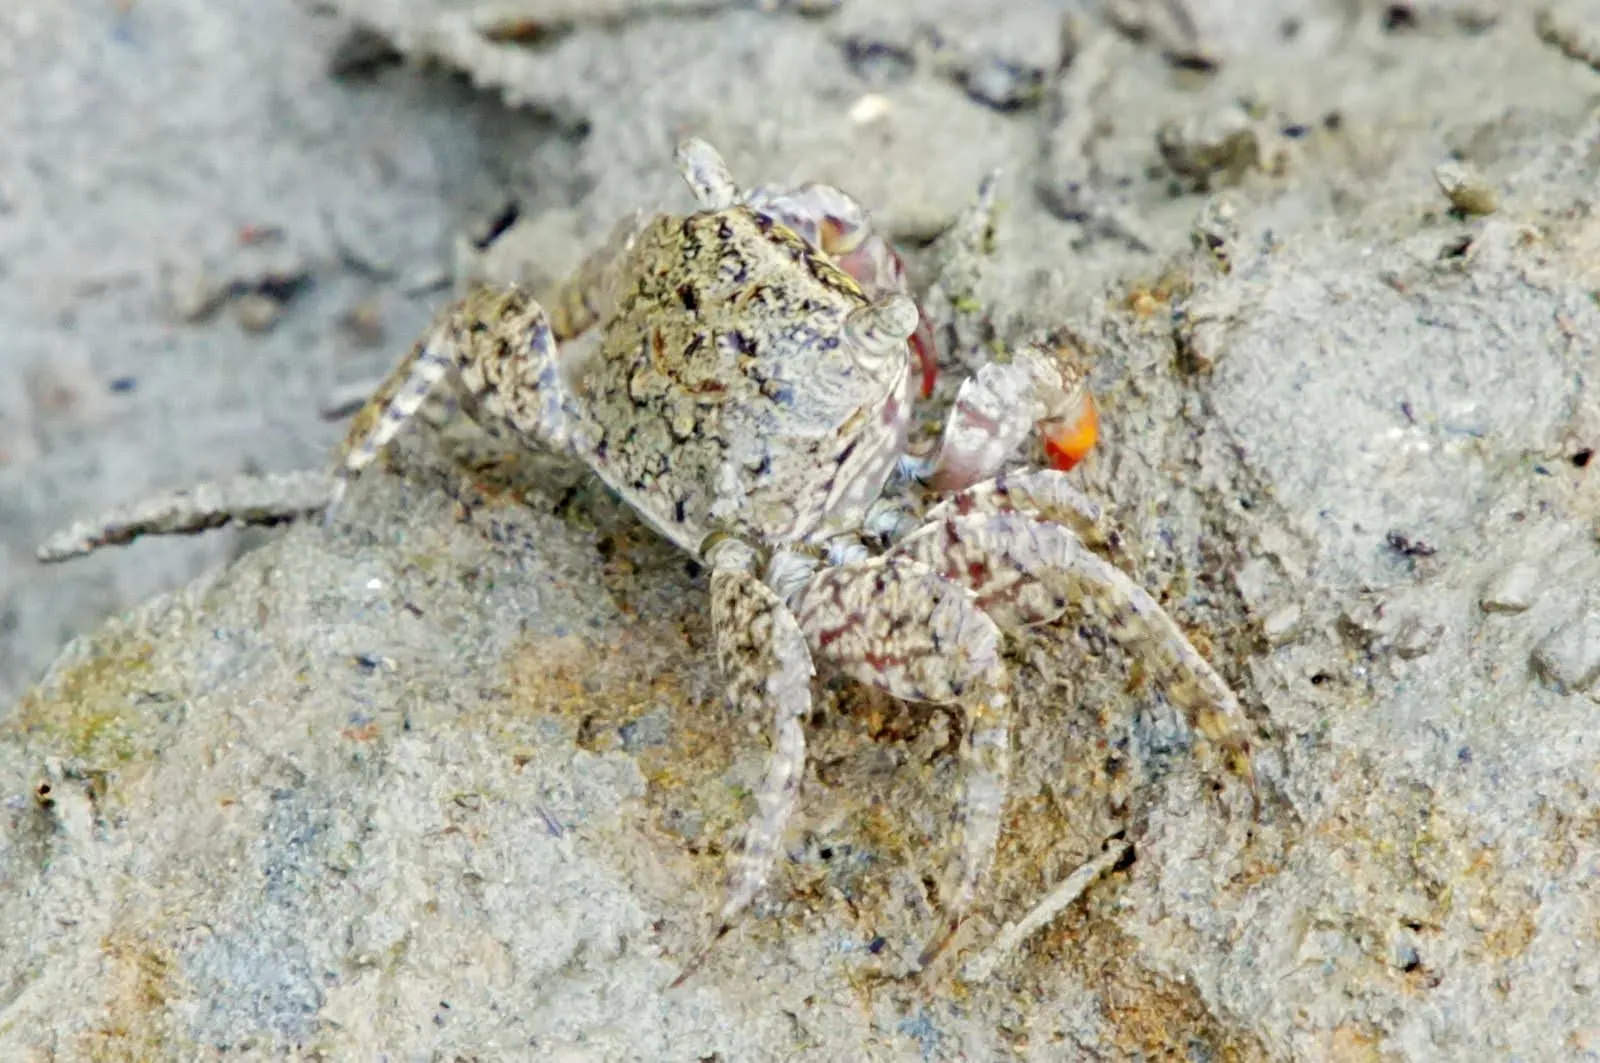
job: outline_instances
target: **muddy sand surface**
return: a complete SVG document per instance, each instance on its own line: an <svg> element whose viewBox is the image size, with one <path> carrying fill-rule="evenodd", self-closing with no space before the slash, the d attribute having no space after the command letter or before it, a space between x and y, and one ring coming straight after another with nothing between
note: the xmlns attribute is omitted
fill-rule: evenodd
<svg viewBox="0 0 1600 1063"><path fill-rule="evenodd" d="M947 1059L1547 1060L1600 1056L1600 495L1591 458L1600 443L1600 6L1438 2L801 3L383 0L224 6L191 0L12 0L0 26L0 722L0 1056L8 1058ZM1252 730L1258 801L1196 741L1178 709L1089 619L1046 626L1007 641L1015 693L1014 766L996 869L941 967L907 977L935 920L961 721L823 677L809 724L810 763L772 888L683 987L668 987L709 930L768 749L764 721L730 715L714 662L705 577L586 476L537 457L462 465L488 443L461 423L411 434L355 488L331 535L317 521L154 540L46 567L34 548L70 520L203 480L322 467L343 430L341 400L380 377L452 295L481 278L549 287L634 207L690 207L670 160L687 133L712 141L744 182L830 181L856 194L900 247L938 325L946 393L972 360L1042 331L1084 360L1102 412L1103 443L1075 475L1118 526L1117 562L1158 598L1238 693ZM966 262L939 240L994 169L1000 208L991 253ZM1085 885L1031 934L1006 934L1055 888Z"/></svg>

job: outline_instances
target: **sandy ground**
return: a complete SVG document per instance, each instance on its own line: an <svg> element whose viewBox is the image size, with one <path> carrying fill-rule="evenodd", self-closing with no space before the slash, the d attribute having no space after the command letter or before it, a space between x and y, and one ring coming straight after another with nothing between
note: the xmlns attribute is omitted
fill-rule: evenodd
<svg viewBox="0 0 1600 1063"><path fill-rule="evenodd" d="M260 5L17 0L0 26L0 262L0 602L0 705L18 699L74 634L175 587L71 647L0 732L0 970L0 1048L70 1058L205 1058L221 1052L624 1059L995 1058L1586 1059L1597 1055L1600 669L1596 490L1600 139L1593 4L1275 2L1270 4L859 4L822 14L698 2L482 5L436 0ZM44 533L109 504L233 472L318 466L340 430L319 412L339 385L381 373L455 286L476 275L546 284L631 206L687 202L670 171L671 144L688 131L709 137L747 180L829 179L858 193L928 281L935 237L996 167L1004 206L992 262L940 319L952 350L1054 328L1088 359L1108 431L1079 479L1117 514L1126 566L1174 612L1239 691L1255 727L1264 800L1255 814L1091 623L1015 639L1018 767L997 871L958 949L967 958L1112 838L1134 847L1112 874L984 979L901 980L937 906L926 888L957 781L944 721L826 683L801 812L770 898L685 991L665 990L721 897L721 867L767 753L761 725L721 710L699 575L599 492L533 477L484 495L417 438L357 488L348 525L147 543L53 569L31 560ZM486 252L473 241L516 217Z"/></svg>
<svg viewBox="0 0 1600 1063"><path fill-rule="evenodd" d="M5 90L0 105L0 255L5 277L0 289L0 543L0 702L10 703L70 637L160 590L178 586L240 548L231 532L50 570L31 558L40 534L65 519L156 490L246 470L276 471L318 464L342 431L318 412L339 385L383 373L449 291L455 234L517 197L530 210L567 201L559 135L442 74L404 72L379 86L329 78L330 58L349 25L316 4L10 3L0 21ZM263 289L290 297L248 324L253 301L221 298L222 292Z"/></svg>

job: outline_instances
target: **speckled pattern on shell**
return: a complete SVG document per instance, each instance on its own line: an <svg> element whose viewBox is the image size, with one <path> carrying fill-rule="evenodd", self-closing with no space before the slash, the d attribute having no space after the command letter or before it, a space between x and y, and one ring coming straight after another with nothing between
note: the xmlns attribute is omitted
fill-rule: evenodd
<svg viewBox="0 0 1600 1063"><path fill-rule="evenodd" d="M811 542L858 527L903 449L907 415L909 347L893 356L867 355L846 327L846 317L869 302L857 282L782 225L744 206L652 220L634 241L616 275L623 278L597 356L587 361L572 381L596 440L591 462L598 472L671 539L696 554L708 534L718 530L770 545Z"/></svg>

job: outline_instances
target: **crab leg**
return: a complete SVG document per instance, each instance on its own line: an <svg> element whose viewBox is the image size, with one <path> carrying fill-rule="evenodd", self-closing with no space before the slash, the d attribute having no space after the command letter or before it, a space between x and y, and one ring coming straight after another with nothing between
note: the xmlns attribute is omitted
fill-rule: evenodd
<svg viewBox="0 0 1600 1063"><path fill-rule="evenodd" d="M813 649L852 677L905 700L959 705L965 716L962 752L963 791L951 839L951 863L941 900L946 922L919 957L923 967L937 957L956 932L993 860L1009 776L1011 680L999 654L999 630L966 589L938 575L932 567L906 557L877 557L820 572L806 589L797 615Z"/></svg>
<svg viewBox="0 0 1600 1063"><path fill-rule="evenodd" d="M1083 542L1092 547L1116 547L1120 540L1100 506L1074 485L1062 470L1027 468L998 475L961 491L930 509L925 515L924 524L970 514L991 514L1020 511L1042 520L1066 526Z"/></svg>
<svg viewBox="0 0 1600 1063"><path fill-rule="evenodd" d="M160 495L56 534L38 549L41 560L58 561L147 535L192 534L232 522L247 525L274 525L320 512L330 522L351 478L371 463L447 379L465 409L492 431L505 424L526 444L561 449L576 446L577 407L561 374L555 337L547 312L521 288L479 288L443 312L428 333L389 374L352 420L331 485L325 473L306 472L274 477L249 475ZM557 294L572 335L588 325L577 313L599 304L589 288L604 278L596 256ZM627 223L618 227L611 246L632 237Z"/></svg>
<svg viewBox="0 0 1600 1063"><path fill-rule="evenodd" d="M131 505L120 507L91 520L78 522L52 535L38 547L36 557L43 563L55 563L86 555L108 546L126 544L147 535L195 534L232 523L245 526L274 526L321 513L328 504L332 486L324 471L263 475L249 474L150 497Z"/></svg>
<svg viewBox="0 0 1600 1063"><path fill-rule="evenodd" d="M775 864L781 840L794 810L807 756L804 723L811 707L810 684L814 669L805 639L792 612L755 574L755 554L748 545L729 538L706 553L711 572L712 617L718 660L729 686L728 697L733 713L742 719L758 714L772 721L772 751L765 776L756 794L757 811L748 824L743 849L732 862L729 891L715 932L672 984L678 985L698 967L718 939L725 935L765 886Z"/></svg>
<svg viewBox="0 0 1600 1063"><path fill-rule="evenodd" d="M1144 662L1169 698L1183 710L1191 726L1228 753L1231 764L1248 769L1250 724L1233 692L1152 596L1118 568L1090 551L1066 526L1035 519L1023 512L951 514L934 520L900 542L888 556L914 559L971 590L980 608L1004 628L1012 629L1048 623L1073 608L1099 619L1113 639Z"/></svg>
<svg viewBox="0 0 1600 1063"><path fill-rule="evenodd" d="M438 387L447 380L474 418L493 428L503 424L528 446L573 449L577 446L578 407L562 376L555 337L546 311L520 287L477 289L442 313L433 327L391 373L354 420L343 446L329 513L330 518L349 480L365 468L418 412Z"/></svg>

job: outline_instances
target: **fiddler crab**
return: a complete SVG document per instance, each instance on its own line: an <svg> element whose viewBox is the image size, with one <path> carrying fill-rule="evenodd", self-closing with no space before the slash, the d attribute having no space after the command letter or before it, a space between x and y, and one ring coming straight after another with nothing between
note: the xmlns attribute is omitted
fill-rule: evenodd
<svg viewBox="0 0 1600 1063"><path fill-rule="evenodd" d="M1039 344L1022 345L1008 362L987 364L962 384L939 439L920 454L907 444L913 404L934 382L932 333L910 295L902 263L853 198L827 185L741 190L712 146L690 139L678 148L677 163L700 208L693 213L630 217L542 306L520 287L481 287L445 311L358 414L343 447L331 495L333 502L442 387L479 423L528 447L551 448L582 460L655 529L708 569L715 645L734 713L768 721L772 749L711 943L724 935L756 900L773 872L804 774L813 675L820 663L904 700L953 706L962 714L961 778L940 922L920 957L924 967L948 944L973 902L995 855L1011 760L1011 679L1001 652L1001 632L1051 622L1072 609L1091 617L1140 660L1203 736L1248 763L1248 722L1232 691L1151 595L1098 552L1114 539L1100 508L1072 485L1064 471L1095 443L1095 409L1082 380ZM1032 431L1041 432L1053 467L1004 471Z"/></svg>

